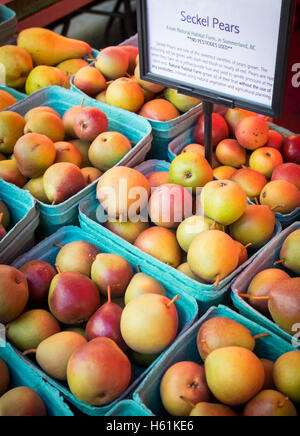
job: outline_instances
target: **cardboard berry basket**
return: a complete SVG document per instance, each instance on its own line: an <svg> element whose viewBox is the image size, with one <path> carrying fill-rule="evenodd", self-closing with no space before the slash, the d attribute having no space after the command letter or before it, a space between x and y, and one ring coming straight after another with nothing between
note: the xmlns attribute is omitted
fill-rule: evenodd
<svg viewBox="0 0 300 436"><path fill-rule="evenodd" d="M151 146L152 137L150 124L144 119L134 114L101 103L86 96L84 104L85 107L92 106L98 108L104 112L108 118L109 122L109 130L117 131L125 136L136 144L132 149L116 166L122 165L131 167L143 162ZM63 226L77 224L79 202L93 191L98 181L96 181L72 197L60 204L52 206L38 201L38 205L41 214L40 221L41 232L47 236L53 233ZM58 112L61 116L72 107L81 105L83 98L78 94L60 87L55 86L46 88L33 94L21 102L11 107L10 110L14 111L23 116L31 109L40 106L49 106Z"/></svg>
<svg viewBox="0 0 300 436"><path fill-rule="evenodd" d="M96 197L96 193L94 192L79 204L79 220L81 228L93 235L97 239L104 237L110 239L113 243L140 258L146 260L154 266L157 270L158 275L162 273L168 275L170 279L189 295L193 296L200 304L200 308L203 313L213 305L225 304L229 299L231 284L235 277L239 274L249 265L259 252L252 252L248 261L223 280L217 288L212 284L205 284L197 282L189 277L149 255L145 253L109 230L97 221L97 210L99 206L99 202ZM135 168L147 176L152 172L169 171L169 163L164 161L154 160L149 160ZM277 220L274 236L282 230L281 224Z"/></svg>
<svg viewBox="0 0 300 436"><path fill-rule="evenodd" d="M186 361L191 361L203 365L203 362L200 357L197 347L197 339L198 333L202 325L211 318L220 317L230 318L241 324L250 330L253 336L262 334L269 333L268 337L261 338L256 341L255 354L260 358L270 359L274 362L283 354L295 350L292 346L273 333L245 318L223 305L218 307L213 307L187 332L177 340L164 356L152 370L136 390L133 395L135 401L151 413L158 416L166 416L167 414L163 406L160 395L160 387L161 381L165 373L170 367L179 362Z"/></svg>
<svg viewBox="0 0 300 436"><path fill-rule="evenodd" d="M187 145L194 143L194 132L196 125L195 125L184 132L176 138L169 144L168 153L168 159L172 162L182 151ZM296 221L300 218L300 207L289 214L285 215L276 212L275 215L277 220L281 223L284 228ZM294 134L286 129L271 123L269 123L271 129L281 134L288 136ZM249 204L256 204L249 200Z"/></svg>
<svg viewBox="0 0 300 436"><path fill-rule="evenodd" d="M157 275L156 270L152 268L151 264L138 258L133 254L129 253L121 247L118 247L110 243L110 240L104 237L98 240L94 239L90 233L86 233L81 228L69 226L61 229L50 237L44 240L30 251L15 261L12 266L18 269L26 263L32 260L42 260L50 263L54 266L59 249L54 244L64 245L74 241L87 241L97 246L100 251L119 255L127 259L131 264L136 272L138 264L141 271L159 280L166 289L168 297L172 299L177 295L181 297L176 304L179 317L179 335L183 334L198 318L198 306L196 301L191 297L184 294L181 289L172 283L167 276L163 274ZM38 366L28 359L23 357L19 352L19 357L25 362L54 387L60 391L67 401L87 415L96 416L102 416L109 412L119 401L130 396L131 393L138 385L159 359L161 359L164 353L146 370L134 365L135 377L135 381L119 399L108 405L100 407L91 406L76 399L71 393L67 385L61 383L46 375Z"/></svg>
<svg viewBox="0 0 300 436"><path fill-rule="evenodd" d="M8 208L10 213L10 223L7 229L7 234L0 242L0 264L9 264L19 255L23 253L34 246L34 234L39 222L39 212L36 206L36 202L28 192L6 182L0 178L0 200L2 200Z"/></svg>
<svg viewBox="0 0 300 436"><path fill-rule="evenodd" d="M239 296L240 293L246 294L250 283L257 274L266 269L275 268L274 263L279 260L281 248L286 238L292 233L300 228L300 222L296 222L282 232L267 246L263 250L251 264L237 277L232 286L232 298L234 305L240 313L260 325L275 333L290 343L293 339L291 335L284 331L270 318L268 318L259 312L249 304L249 302ZM289 275L293 276L292 272L282 267L280 268L284 269ZM300 246L299 248L299 257L300 255Z"/></svg>
<svg viewBox="0 0 300 436"><path fill-rule="evenodd" d="M65 402L59 391L54 388L34 372L36 371L31 368L19 358L16 352L10 344L6 344L6 347L2 346L0 341L0 357L9 367L11 378L9 389L12 389L18 387L28 387L36 391L36 392L44 402L49 416L74 416L69 407Z"/></svg>

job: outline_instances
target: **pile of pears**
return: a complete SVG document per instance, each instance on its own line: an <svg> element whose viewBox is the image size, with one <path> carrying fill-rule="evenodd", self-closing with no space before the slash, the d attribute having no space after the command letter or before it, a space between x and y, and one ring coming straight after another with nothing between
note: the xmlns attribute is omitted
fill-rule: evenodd
<svg viewBox="0 0 300 436"><path fill-rule="evenodd" d="M257 335L253 337L251 333L246 327L230 318L216 317L208 320L201 327L198 333L196 347L204 365L191 361L181 361L170 367L163 375L160 386L161 399L166 412L173 416L244 416L248 417L261 416L297 416L297 407L300 402L300 351L294 351L281 355L276 362L255 354L256 341L261 341L266 334Z"/></svg>
<svg viewBox="0 0 300 436"><path fill-rule="evenodd" d="M293 336L295 333L294 326L300 324L300 230L296 230L288 236L281 247L279 256L280 260L276 261L275 265L283 267L285 269L273 268L263 270L253 277L246 294L239 294L241 297L246 298L255 309L264 315L270 317L284 331Z"/></svg>
<svg viewBox="0 0 300 436"><path fill-rule="evenodd" d="M0 241L7 235L7 231L9 227L10 221L10 213L8 208L4 202L0 200Z"/></svg>
<svg viewBox="0 0 300 436"><path fill-rule="evenodd" d="M213 180L213 171L205 158L192 152L181 155L173 161L169 172L153 173L146 177L135 169L126 168L121 166L111 169L99 180L97 188L97 198L109 217L104 225L111 231L134 245L146 253L171 266L193 279L205 284L214 284L218 286L220 282L248 260L248 250L252 253L265 245L273 237L276 223L275 214L268 206L256 205L248 205L246 193L237 183L227 180ZM131 217L130 213L136 200L136 190L141 190L139 201L140 209L148 212L141 216ZM123 196L107 197L107 192L120 190L119 180L126 180L127 196L125 191ZM201 195L196 195L198 187L201 187Z"/></svg>
<svg viewBox="0 0 300 436"><path fill-rule="evenodd" d="M9 45L0 47L0 63L4 64L6 69L6 85L20 91L24 91L29 95L48 86L58 85L66 88L70 88L70 77L83 67L89 65L85 58L90 58L92 54L92 49L87 43L80 41L64 37L52 31L42 28L30 28L21 32L18 37L17 46Z"/></svg>
<svg viewBox="0 0 300 436"><path fill-rule="evenodd" d="M20 386L13 389L9 389L11 381L10 369L5 361L0 358L0 417L43 417L47 416L47 409L41 397L32 389L26 386Z"/></svg>
<svg viewBox="0 0 300 436"><path fill-rule="evenodd" d="M298 164L288 159L285 152L285 143L289 141L290 137L286 137L270 128L266 117L241 109L228 109L224 117L217 113L213 113L213 128L212 143L214 150L212 166L214 178L218 180L229 180L238 184L245 192L248 198L253 204L269 206L275 212L285 215L292 213L296 208L300 207L300 168ZM204 115L199 118L194 134L194 143L188 145L182 149L183 154L192 152L197 153L204 157L205 153L204 146ZM180 158L191 162L191 157Z"/></svg>
<svg viewBox="0 0 300 436"><path fill-rule="evenodd" d="M74 85L83 92L101 102L133 112L152 120L164 122L178 118L182 114L187 112L199 104L201 100L191 97L185 96L172 89L166 89L162 86L142 80L140 76L139 57L139 49L133 46L112 46L101 50L95 62L95 66L85 66L76 73L74 77Z"/></svg>
<svg viewBox="0 0 300 436"><path fill-rule="evenodd" d="M172 344L178 334L179 320L176 306L179 296L169 299L166 290L157 280L138 270L136 275L129 261L118 255L105 253L101 253L95 245L85 241L74 241L65 245L55 244L57 254L54 266L43 260L33 260L25 264L18 270L10 266L0 265L0 322L5 324L7 339L22 352L24 356L34 359L46 374L62 383L66 383L75 397L85 403L96 406L102 406L113 402L125 392L134 378L134 369L132 362L142 368L148 367L167 348Z"/></svg>
<svg viewBox="0 0 300 436"><path fill-rule="evenodd" d="M119 163L132 149L132 143L127 137L117 131L108 131L108 119L105 113L96 107L86 107L82 106L71 107L61 118L59 113L50 107L43 106L31 109L24 117L13 111L6 111L0 112L0 151L3 155L3 160L0 160L0 177L6 181L27 190L37 199L43 203L57 205L68 199L98 179L106 171Z"/></svg>

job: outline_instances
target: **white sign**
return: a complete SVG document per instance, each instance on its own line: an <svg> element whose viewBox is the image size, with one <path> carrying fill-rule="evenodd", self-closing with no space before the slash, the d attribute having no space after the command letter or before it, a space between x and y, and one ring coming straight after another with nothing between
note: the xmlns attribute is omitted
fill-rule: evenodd
<svg viewBox="0 0 300 436"><path fill-rule="evenodd" d="M194 0L151 0L147 2L149 66L149 72L159 76L179 82L183 85L198 87L214 92L229 98L255 102L269 108L272 104L281 15L282 0L202 0L198 2Z"/></svg>

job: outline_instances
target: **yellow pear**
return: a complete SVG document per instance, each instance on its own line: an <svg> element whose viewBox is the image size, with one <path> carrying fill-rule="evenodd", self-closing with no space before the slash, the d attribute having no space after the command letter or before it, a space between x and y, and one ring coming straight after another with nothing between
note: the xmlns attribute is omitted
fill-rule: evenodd
<svg viewBox="0 0 300 436"><path fill-rule="evenodd" d="M17 42L18 46L26 50L32 57L36 65L46 65L53 66L69 59L84 58L84 57L92 54L92 49L87 43L80 41L64 37L44 28L29 28L20 33Z"/></svg>
<svg viewBox="0 0 300 436"><path fill-rule="evenodd" d="M0 152L8 154L12 153L15 145L18 139L22 137L24 133L25 121L23 117L17 113L12 111L4 111L0 113Z"/></svg>
<svg viewBox="0 0 300 436"><path fill-rule="evenodd" d="M27 79L25 86L26 93L29 95L39 90L49 86L54 86L56 85L64 87L68 87L68 82L69 84L68 77L59 69L54 67L48 66L38 66L32 70Z"/></svg>
<svg viewBox="0 0 300 436"><path fill-rule="evenodd" d="M44 189L43 180L43 176L40 177L31 179L26 185L24 185L23 189L29 191L31 194L33 196L38 200L44 203L49 204L49 201Z"/></svg>
<svg viewBox="0 0 300 436"><path fill-rule="evenodd" d="M81 68L86 67L89 65L85 60L81 59L69 59L57 65L57 68L64 72L67 76L69 78L70 78L78 72Z"/></svg>
<svg viewBox="0 0 300 436"><path fill-rule="evenodd" d="M10 87L19 89L23 87L30 72L33 68L33 64L31 56L23 49L19 47L10 45L0 47L0 63L5 66L6 74L6 85Z"/></svg>

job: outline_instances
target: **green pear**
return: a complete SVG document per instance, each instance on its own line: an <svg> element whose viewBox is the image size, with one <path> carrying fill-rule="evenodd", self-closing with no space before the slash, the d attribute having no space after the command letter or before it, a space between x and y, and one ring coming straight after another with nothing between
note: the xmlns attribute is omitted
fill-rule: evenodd
<svg viewBox="0 0 300 436"><path fill-rule="evenodd" d="M7 325L7 338L18 348L23 351L37 348L40 343L49 337L60 332L60 327L56 319L48 312L44 310L32 310L27 312L26 312L14 321Z"/></svg>
<svg viewBox="0 0 300 436"><path fill-rule="evenodd" d="M9 386L10 380L10 374L9 369L6 363L0 358L0 398L7 390Z"/></svg>
<svg viewBox="0 0 300 436"><path fill-rule="evenodd" d="M2 225L7 229L9 225L10 221L10 213L7 207L4 202L0 200L0 214L3 213L2 221Z"/></svg>
<svg viewBox="0 0 300 436"><path fill-rule="evenodd" d="M48 338L41 342L36 351L36 359L41 368L49 375L54 378L61 381L67 381L67 367L69 359L76 350L88 342L79 334L72 332L60 332Z"/></svg>
<svg viewBox="0 0 300 436"><path fill-rule="evenodd" d="M264 384L265 376L264 368L258 357L250 350L240 347L224 347L216 350L210 353L205 362L206 377L209 389L218 400L226 405L233 406L239 406L243 405L249 401L260 392Z"/></svg>
<svg viewBox="0 0 300 436"><path fill-rule="evenodd" d="M224 405L220 404L215 404L202 402L197 404L192 411L190 415L192 417L232 417L237 416L236 412L235 412L230 408Z"/></svg>
<svg viewBox="0 0 300 436"><path fill-rule="evenodd" d="M30 72L33 68L33 62L31 57L28 52L21 48L16 46L10 45L6 45L1 47L0 48L0 64L3 64L5 66L6 74L6 85L9 87L19 89L24 87L26 79Z"/></svg>
<svg viewBox="0 0 300 436"><path fill-rule="evenodd" d="M165 288L154 278L144 273L138 273L133 277L128 286L125 295L125 305L129 304L134 298L143 294L156 294L160 295L167 296Z"/></svg>
<svg viewBox="0 0 300 436"><path fill-rule="evenodd" d="M18 139L22 137L24 133L25 123L26 125L24 118L16 112L8 111L4 111L0 113L0 152L7 154L12 153L15 145Z"/></svg>
<svg viewBox="0 0 300 436"><path fill-rule="evenodd" d="M24 129L24 134L33 133L44 135L46 136L55 143L64 140L65 136L65 131L64 124L61 118L57 117L58 116L49 112L36 112L38 113L32 114Z"/></svg>
<svg viewBox="0 0 300 436"><path fill-rule="evenodd" d="M61 272L77 272L90 277L91 273L91 268L97 256L100 252L98 248L94 245L86 241L75 241L62 246L56 258L56 264Z"/></svg>
<svg viewBox="0 0 300 436"><path fill-rule="evenodd" d="M0 399L0 417L33 417L40 416L42 417L47 416L47 412L46 407L43 401L40 397L35 391L28 387L18 387L11 390L4 395Z"/></svg>
<svg viewBox="0 0 300 436"><path fill-rule="evenodd" d="M275 385L280 392L289 397L289 399L299 404L300 402L300 351L293 351L282 355L275 363L273 374Z"/></svg>
<svg viewBox="0 0 300 436"><path fill-rule="evenodd" d="M16 269L12 267L4 265L0 265L0 322L5 324L10 322L14 320L21 315L25 308L27 304L29 297L28 283L24 274Z"/></svg>
<svg viewBox="0 0 300 436"><path fill-rule="evenodd" d="M164 93L165 98L176 107L179 111L183 113L187 112L196 106L201 103L201 100L181 94L176 90L172 89L166 89Z"/></svg>
<svg viewBox="0 0 300 436"><path fill-rule="evenodd" d="M56 65L66 60L81 58L92 55L92 49L87 43L62 36L54 32L44 28L29 28L20 33L17 42L18 46L26 50L32 57L36 65L49 65L51 66Z"/></svg>
<svg viewBox="0 0 300 436"><path fill-rule="evenodd" d="M280 259L282 259L284 266L295 273L295 274L300 275L300 258L299 254L300 240L300 229L290 234L285 241L282 247L280 254Z"/></svg>
<svg viewBox="0 0 300 436"><path fill-rule="evenodd" d="M273 390L264 390L251 400L246 406L244 412L244 416L249 417L288 417L294 417L298 416L297 411L295 407L291 401L285 396L281 393Z"/></svg>
<svg viewBox="0 0 300 436"><path fill-rule="evenodd" d="M26 94L30 95L37 91L50 86L55 86L55 85L64 87L68 87L68 79L66 75L60 70L54 67L41 65L33 69L30 73L26 81L25 88Z"/></svg>
<svg viewBox="0 0 300 436"><path fill-rule="evenodd" d="M26 177L23 176L18 168L17 163L15 159L10 159L12 160L6 160L0 161L0 178L1 178L7 182L14 184L19 187L22 188L25 184L27 180Z"/></svg>
<svg viewBox="0 0 300 436"><path fill-rule="evenodd" d="M31 179L28 183L24 185L23 189L29 191L33 197L34 197L38 200L46 204L49 204L49 201L44 189L43 180L43 176L40 177Z"/></svg>

